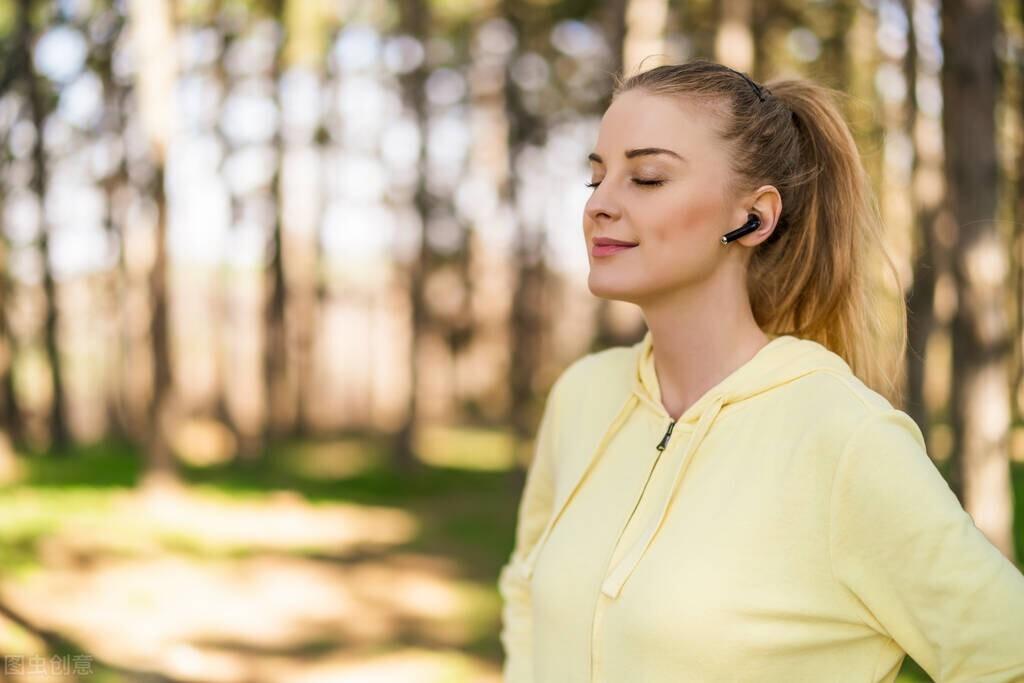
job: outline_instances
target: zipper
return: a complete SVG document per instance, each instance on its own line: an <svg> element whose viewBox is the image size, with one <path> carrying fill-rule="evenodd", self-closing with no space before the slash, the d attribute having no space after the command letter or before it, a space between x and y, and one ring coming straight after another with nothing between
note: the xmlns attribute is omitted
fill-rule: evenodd
<svg viewBox="0 0 1024 683"><path fill-rule="evenodd" d="M659 452L654 461L649 471L640 493L627 519L623 529L629 525L644 495L662 454L668 444L676 421L672 420L668 426L667 430L656 447Z"/></svg>
<svg viewBox="0 0 1024 683"><path fill-rule="evenodd" d="M662 451L666 448L672 432L676 421L672 420L669 424L667 430L662 439L657 446L657 450Z"/></svg>
<svg viewBox="0 0 1024 683"><path fill-rule="evenodd" d="M666 432L659 443L656 447L659 452L654 461L649 471L639 496L628 518L624 527L628 526L633 517L638 506L646 491L647 487L660 459L662 453L666 448L676 421L673 420L669 425Z"/></svg>
<svg viewBox="0 0 1024 683"><path fill-rule="evenodd" d="M671 437L676 421L672 420L669 424L665 433L656 448L659 452L654 461L635 504L628 517L623 528L623 532L631 521L645 493L651 478L657 466L663 451L665 450ZM590 669L591 681L596 674L595 667L596 656L594 650L594 633L593 630L591 635L590 662ZM597 627L596 623L592 628L593 629Z"/></svg>

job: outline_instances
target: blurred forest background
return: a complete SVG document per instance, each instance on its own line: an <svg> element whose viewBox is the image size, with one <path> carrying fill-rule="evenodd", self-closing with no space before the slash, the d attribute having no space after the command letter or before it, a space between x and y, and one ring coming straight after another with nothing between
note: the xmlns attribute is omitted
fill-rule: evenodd
<svg viewBox="0 0 1024 683"><path fill-rule="evenodd" d="M765 80L784 75L809 76L850 95L844 105L876 187L904 287L879 275L879 298L909 306L911 352L902 368L907 410L923 428L934 460L982 531L1019 566L1024 548L1024 269L1023 3L919 0L130 0L0 0L0 652L6 656L0 680L179 681L499 681L497 573L511 549L517 504L546 390L565 365L587 352L640 340L645 328L637 308L591 296L581 227L592 146L616 74L706 56ZM909 658L899 681L929 680Z"/></svg>

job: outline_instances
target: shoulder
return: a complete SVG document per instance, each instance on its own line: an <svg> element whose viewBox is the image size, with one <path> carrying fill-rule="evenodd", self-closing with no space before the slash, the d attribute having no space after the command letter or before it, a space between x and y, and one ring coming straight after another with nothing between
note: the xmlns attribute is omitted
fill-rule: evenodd
<svg viewBox="0 0 1024 683"><path fill-rule="evenodd" d="M847 369L823 368L806 375L795 382L796 388L804 394L811 394L817 397L830 399L840 404L844 409L858 416L863 416L881 411L894 409L891 403L882 395L868 386L858 377Z"/></svg>
<svg viewBox="0 0 1024 683"><path fill-rule="evenodd" d="M629 391L632 375L636 372L639 343L629 346L616 346L583 355L570 363L557 377L552 387L552 394L567 395L581 397L599 386L605 395Z"/></svg>
<svg viewBox="0 0 1024 683"><path fill-rule="evenodd" d="M848 370L828 369L813 373L799 380L795 389L803 394L804 403L808 406L811 418L818 424L830 426L845 450L867 441L873 441L877 444L897 440L918 447L923 451L926 447L922 431L911 416L891 403L887 398L867 385L857 376Z"/></svg>

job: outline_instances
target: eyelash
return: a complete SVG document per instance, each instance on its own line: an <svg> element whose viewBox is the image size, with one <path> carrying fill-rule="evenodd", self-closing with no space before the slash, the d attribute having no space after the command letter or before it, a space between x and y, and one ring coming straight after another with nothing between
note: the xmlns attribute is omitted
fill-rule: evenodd
<svg viewBox="0 0 1024 683"><path fill-rule="evenodd" d="M658 186L663 185L665 181L661 180L653 181L646 181L637 179L633 179L636 184L643 186ZM598 186L600 182L594 183L586 183L584 187L590 188L594 188Z"/></svg>

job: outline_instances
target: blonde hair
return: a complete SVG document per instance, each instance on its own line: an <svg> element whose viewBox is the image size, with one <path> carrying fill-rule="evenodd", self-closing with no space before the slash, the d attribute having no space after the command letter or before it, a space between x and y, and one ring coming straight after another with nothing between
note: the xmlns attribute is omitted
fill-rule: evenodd
<svg viewBox="0 0 1024 683"><path fill-rule="evenodd" d="M613 97L634 88L650 94L684 96L717 112L718 134L730 146L734 186L728 190L735 196L765 184L776 186L782 198L782 213L772 235L753 250L747 268L747 282L754 319L767 333L792 335L814 340L843 358L862 381L897 406L902 400L902 388L895 378L907 345L907 312L900 299L896 309L896 342L884 336L884 322L873 294L873 267L881 258L892 270L898 290L902 291L899 274L884 245L884 227L876 200L852 133L835 101L842 93L805 79L776 79L759 86L731 68L705 59L680 64L662 65L616 82Z"/></svg>

